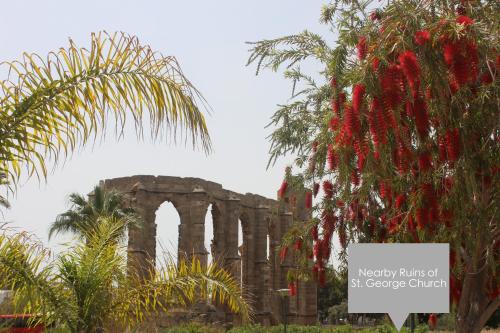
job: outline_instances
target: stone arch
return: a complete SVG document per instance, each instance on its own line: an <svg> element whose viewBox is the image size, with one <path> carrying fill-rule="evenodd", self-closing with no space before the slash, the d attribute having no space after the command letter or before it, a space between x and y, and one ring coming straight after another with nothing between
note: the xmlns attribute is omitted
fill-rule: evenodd
<svg viewBox="0 0 500 333"><path fill-rule="evenodd" d="M201 179L163 176L138 176L109 179L102 182L105 189L115 189L126 194L130 204L143 217L144 226L139 230L133 228L129 230L128 248L129 252L128 263L131 271L137 272L147 279L146 271L155 260L157 230L156 211L165 201L172 202L180 218L178 233L178 255L189 257L196 254L206 264L208 249L204 246L207 210L211 205L213 218L213 253L220 257L220 261L237 279L241 276L244 288L254 296L256 320L266 325L279 316L279 299L273 296L276 289L287 288L286 273L293 263L290 258L282 264L277 257L276 249L281 238L294 221L305 221L310 214L302 209L293 209L287 204L250 193L242 194L225 189L219 184ZM314 283L309 282L301 288L300 295L294 301L296 312L290 321L300 323L316 323L316 287ZM241 221L245 249L240 257L238 247L238 225Z"/></svg>

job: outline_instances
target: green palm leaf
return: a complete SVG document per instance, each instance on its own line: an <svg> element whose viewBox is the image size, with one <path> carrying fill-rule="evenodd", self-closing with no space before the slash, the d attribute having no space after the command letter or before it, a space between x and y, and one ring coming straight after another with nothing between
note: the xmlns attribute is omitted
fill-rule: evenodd
<svg viewBox="0 0 500 333"><path fill-rule="evenodd" d="M0 82L0 172L14 182L18 180L22 169L26 167L29 175L47 176L47 158L55 162L64 158L78 147L103 134L110 121L114 124L116 134L121 137L128 116L132 117L138 136L143 137L143 125L147 116L153 138L169 137L175 141L180 138L186 142L189 138L195 146L199 141L207 153L211 148L204 116L198 106L197 101L204 104L204 99L183 74L175 58L153 52L150 47L141 45L137 38L121 33L109 34L102 32L92 35L90 49L79 48L70 40L70 46L50 53L45 60L35 54L24 54L22 61L4 62L9 74L9 79Z"/></svg>

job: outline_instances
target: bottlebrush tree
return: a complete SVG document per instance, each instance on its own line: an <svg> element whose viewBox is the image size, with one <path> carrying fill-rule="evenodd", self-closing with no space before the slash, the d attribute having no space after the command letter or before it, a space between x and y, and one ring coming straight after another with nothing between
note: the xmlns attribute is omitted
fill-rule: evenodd
<svg viewBox="0 0 500 333"><path fill-rule="evenodd" d="M279 157L290 154L296 157L294 165L287 171L279 196L285 198L296 189L311 191L313 198L305 196L314 216L309 223L296 225L283 239L283 248L289 248L300 264L293 276L313 275L323 284L326 263L333 252L343 258L348 242L445 242L450 244L450 299L456 312L457 332L478 332L499 306L499 217L500 123L498 74L500 70L498 1L419 1L401 0L380 7L380 2L340 1L324 6L321 19L338 36L332 47L320 36L309 32L253 43L249 63L257 63L257 72L262 68L279 69L282 64L286 66L285 76L293 80L294 91L292 100L279 108L272 118L271 151L270 165ZM320 83L299 69L298 65L309 59L323 66ZM340 249L332 249L332 238L338 234ZM294 248L297 239L301 239L300 251Z"/></svg>

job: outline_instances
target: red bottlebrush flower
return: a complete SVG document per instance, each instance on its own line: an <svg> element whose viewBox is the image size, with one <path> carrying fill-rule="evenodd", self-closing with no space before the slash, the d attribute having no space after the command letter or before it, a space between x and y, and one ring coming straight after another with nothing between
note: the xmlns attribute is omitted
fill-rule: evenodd
<svg viewBox="0 0 500 333"><path fill-rule="evenodd" d="M296 296L297 292L297 282L289 282L288 286L289 292L289 296Z"/></svg>
<svg viewBox="0 0 500 333"><path fill-rule="evenodd" d="M337 88L337 82L336 78L332 77L330 81L330 86L333 88Z"/></svg>
<svg viewBox="0 0 500 333"><path fill-rule="evenodd" d="M332 106L332 109L334 113L338 116L340 116L340 110L344 103L346 99L346 96L344 92L340 92L337 97L336 97Z"/></svg>
<svg viewBox="0 0 500 333"><path fill-rule="evenodd" d="M329 181L327 180L323 182L323 191L325 192L325 196L327 199L331 199L333 196L333 189L334 191L333 184Z"/></svg>
<svg viewBox="0 0 500 333"><path fill-rule="evenodd" d="M294 249L298 251L300 251L302 248L303 243L302 239L298 238L300 239L297 239L294 245Z"/></svg>
<svg viewBox="0 0 500 333"><path fill-rule="evenodd" d="M365 92L365 86L362 84L356 84L353 89L352 105L352 109L355 114L359 117L361 113L361 106Z"/></svg>
<svg viewBox="0 0 500 333"><path fill-rule="evenodd" d="M382 88L382 99L385 106L388 109L394 110L402 101L402 91L404 86L401 68L395 64L391 64L382 74L380 77L380 84Z"/></svg>
<svg viewBox="0 0 500 333"><path fill-rule="evenodd" d="M379 66L380 62L379 58L375 57L374 56L372 63L372 68L374 72L378 71Z"/></svg>
<svg viewBox="0 0 500 333"><path fill-rule="evenodd" d="M314 242L313 249L313 254L315 258L319 261L321 261L322 257L321 246L321 241L318 240Z"/></svg>
<svg viewBox="0 0 500 333"><path fill-rule="evenodd" d="M492 83L493 82L493 78L490 72L486 72L481 75L480 80L483 85L488 85Z"/></svg>
<svg viewBox="0 0 500 333"><path fill-rule="evenodd" d="M392 193L391 186L385 182L383 180L379 185L379 194L382 199L384 199L388 200L392 199Z"/></svg>
<svg viewBox="0 0 500 333"><path fill-rule="evenodd" d="M422 30L415 33L415 42L416 44L421 46L429 42L430 40L430 32L426 30Z"/></svg>
<svg viewBox="0 0 500 333"><path fill-rule="evenodd" d="M353 111L352 107L348 105L345 106L344 115L344 127L346 131L348 138L351 138L354 134L358 134L360 129L360 123L359 114L358 114L354 112Z"/></svg>
<svg viewBox="0 0 500 333"><path fill-rule="evenodd" d="M455 56L458 52L456 44L455 44L451 42L448 42L444 44L443 49L443 54L445 62L448 66L451 66L453 64Z"/></svg>
<svg viewBox="0 0 500 333"><path fill-rule="evenodd" d="M479 61L476 42L461 39L456 41L451 41L447 40L443 46L443 54L445 62L453 76L450 80L450 88L452 89L452 93L459 88L466 85L470 82L474 82L477 81Z"/></svg>
<svg viewBox="0 0 500 333"><path fill-rule="evenodd" d="M477 44L473 41L468 41L466 45L466 53L470 64L469 81L472 82L476 82L477 80L478 75L479 71L479 60L477 48Z"/></svg>
<svg viewBox="0 0 500 333"><path fill-rule="evenodd" d="M366 158L366 154L365 154L364 150L367 151L367 147L365 150L361 145L363 144L358 141L359 140L354 140L353 145L357 158L357 166L359 170L362 170L364 167L365 162Z"/></svg>
<svg viewBox="0 0 500 333"><path fill-rule="evenodd" d="M405 194L401 194L397 196L395 202L395 207L400 210L406 201L406 196Z"/></svg>
<svg viewBox="0 0 500 333"><path fill-rule="evenodd" d="M317 241L318 239L318 227L319 226L315 225L311 228L311 236L314 241Z"/></svg>
<svg viewBox="0 0 500 333"><path fill-rule="evenodd" d="M460 15L456 18L456 22L459 24L466 26L468 26L474 23L474 20L469 17L465 15Z"/></svg>
<svg viewBox="0 0 500 333"><path fill-rule="evenodd" d="M305 195L305 205L306 209L311 209L312 207L312 192L308 191L307 191Z"/></svg>
<svg viewBox="0 0 500 333"><path fill-rule="evenodd" d="M336 169L337 165L337 158L335 153L334 148L332 144L330 144L328 145L327 156L328 167L331 171L332 170Z"/></svg>
<svg viewBox="0 0 500 333"><path fill-rule="evenodd" d="M449 160L453 162L458 160L458 159L460 155L460 137L458 128L453 128L455 129L448 130L446 133L446 147L447 153Z"/></svg>
<svg viewBox="0 0 500 333"><path fill-rule="evenodd" d="M425 172L431 169L432 168L431 157L429 153L428 152L424 152L419 155L419 160L418 162L420 171Z"/></svg>
<svg viewBox="0 0 500 333"><path fill-rule="evenodd" d="M335 226L336 218L332 211L328 209L325 209L322 213L322 219L324 234L325 234L324 238L330 238L333 233L335 229Z"/></svg>
<svg viewBox="0 0 500 333"><path fill-rule="evenodd" d="M420 67L417 60L415 53L411 51L405 51L399 56L399 60L402 69L406 77L413 95L416 96L418 92L420 83Z"/></svg>
<svg viewBox="0 0 500 333"><path fill-rule="evenodd" d="M314 183L313 188L313 196L316 197L319 191L320 186L319 183Z"/></svg>
<svg viewBox="0 0 500 333"><path fill-rule="evenodd" d="M367 52L366 38L365 36L361 36L356 47L357 51L357 55L359 60L363 60L366 58Z"/></svg>
<svg viewBox="0 0 500 333"><path fill-rule="evenodd" d="M429 324L429 328L431 329L435 329L437 322L437 318L436 314L433 313L429 315L428 324Z"/></svg>
<svg viewBox="0 0 500 333"><path fill-rule="evenodd" d="M425 101L421 98L417 98L414 102L413 109L414 111L415 123L419 136L423 139L427 137L430 128L430 124L427 112L427 107Z"/></svg>
<svg viewBox="0 0 500 333"><path fill-rule="evenodd" d="M327 238L323 239L322 243L321 241L321 246L322 258L329 258L331 253L331 246L330 239L331 235Z"/></svg>
<svg viewBox="0 0 500 333"><path fill-rule="evenodd" d="M288 185L288 183L284 180L281 185L280 189L278 191L278 199L283 199L285 196Z"/></svg>
<svg viewBox="0 0 500 333"><path fill-rule="evenodd" d="M282 264L285 260L288 252L288 247L284 247L282 248L281 248L279 256L280 256L280 260Z"/></svg>
<svg viewBox="0 0 500 333"><path fill-rule="evenodd" d="M329 126L332 131L336 131L339 128L340 122L339 118L335 116L333 116L330 120L330 126Z"/></svg>

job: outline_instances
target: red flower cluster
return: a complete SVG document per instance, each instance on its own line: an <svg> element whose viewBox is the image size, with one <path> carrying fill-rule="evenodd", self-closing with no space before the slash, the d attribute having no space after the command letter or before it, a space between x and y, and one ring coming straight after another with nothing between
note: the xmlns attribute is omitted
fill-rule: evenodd
<svg viewBox="0 0 500 333"><path fill-rule="evenodd" d="M288 247L282 247L279 254L280 258L280 262L283 263L285 261L288 251Z"/></svg>
<svg viewBox="0 0 500 333"><path fill-rule="evenodd" d="M292 296L296 296L297 292L297 282L295 281L291 281L293 282L289 282L288 287L289 291L289 295Z"/></svg>
<svg viewBox="0 0 500 333"><path fill-rule="evenodd" d="M456 18L456 22L459 24L466 26L472 25L474 22L474 20L469 17L465 15L460 15Z"/></svg>
<svg viewBox="0 0 500 333"><path fill-rule="evenodd" d="M333 192L334 188L332 183L329 181L327 180L323 182L323 190L327 199L331 199L333 196Z"/></svg>
<svg viewBox="0 0 500 333"><path fill-rule="evenodd" d="M283 199L285 196L288 185L288 183L284 180L281 185L278 191L278 199Z"/></svg>
<svg viewBox="0 0 500 333"><path fill-rule="evenodd" d="M478 75L478 65L479 61L476 42L462 38L453 42L444 37L443 56L445 61L452 75L450 85L454 90L466 85L467 84L476 82Z"/></svg>
<svg viewBox="0 0 500 333"><path fill-rule="evenodd" d="M327 154L328 169L332 170L336 169L337 165L337 158L335 153L334 148L332 144L330 144L328 145Z"/></svg>
<svg viewBox="0 0 500 333"><path fill-rule="evenodd" d="M420 84L420 67L417 61L416 55L411 51L404 51L399 57L399 61L404 74L405 74L406 78L414 97L416 97L418 93Z"/></svg>
<svg viewBox="0 0 500 333"><path fill-rule="evenodd" d="M426 30L422 30L415 33L415 42L416 44L421 46L424 45L430 41L431 35L430 37L430 32Z"/></svg>
<svg viewBox="0 0 500 333"><path fill-rule="evenodd" d="M359 60L363 60L366 58L367 52L366 36L361 36L356 47L357 51L357 55Z"/></svg>
<svg viewBox="0 0 500 333"><path fill-rule="evenodd" d="M312 207L312 192L308 191L307 191L305 195L305 205L306 209L311 209Z"/></svg>
<svg viewBox="0 0 500 333"><path fill-rule="evenodd" d="M391 64L382 74L380 77L380 85L382 89L382 98L384 105L387 109L394 110L402 101L402 94L404 85L403 82L403 78L401 68L396 64Z"/></svg>

